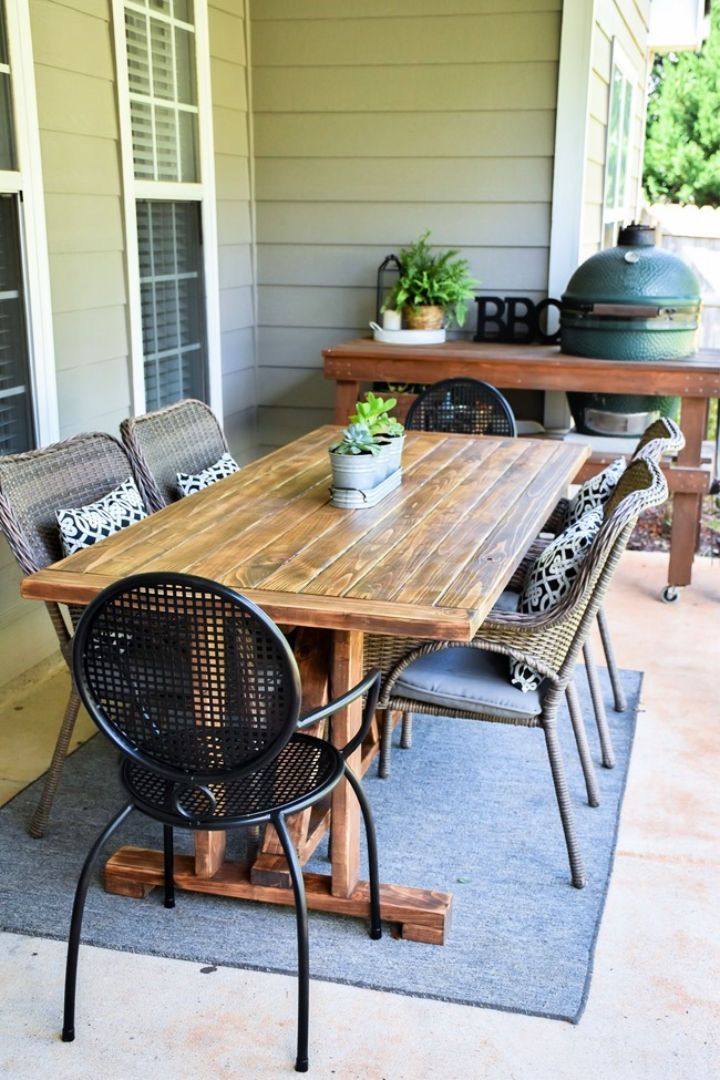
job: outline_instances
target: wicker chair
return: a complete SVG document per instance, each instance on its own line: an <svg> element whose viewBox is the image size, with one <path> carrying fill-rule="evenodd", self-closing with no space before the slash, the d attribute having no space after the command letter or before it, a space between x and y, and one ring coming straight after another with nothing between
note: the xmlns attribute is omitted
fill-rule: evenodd
<svg viewBox="0 0 720 1080"><path fill-rule="evenodd" d="M472 378L452 378L432 384L412 402L404 424L409 430L428 431L441 431L468 434L517 437L517 428L512 409L502 393L489 384Z"/></svg>
<svg viewBox="0 0 720 1080"><path fill-rule="evenodd" d="M597 791L572 678L578 656L639 514L647 508L661 503L667 498L667 484L657 464L650 459L640 459L624 474L609 504L606 518L570 591L556 607L539 615L494 610L470 645L370 636L366 639L366 664L383 672L383 683L378 707L384 710L384 751L389 747L392 715L396 711L460 717L543 729L568 852L573 886L580 888L585 884L585 872L576 838L571 807L557 733L557 715L562 696L566 695L585 778L589 803L597 803ZM491 669L470 708L467 696L459 700L456 708L413 691L413 696L408 696L408 679L418 676L408 670L415 662L436 653L446 653L452 649L465 649L458 659L471 658L471 650L482 650L484 659L471 662ZM510 687L506 672L498 672L497 653L526 664L545 677L535 701ZM487 704L489 681L514 694L512 715L507 708ZM464 688L472 676L464 675ZM436 671L432 678L443 678Z"/></svg>
<svg viewBox="0 0 720 1080"><path fill-rule="evenodd" d="M296 1071L308 1071L309 959L307 910L302 868L286 826L286 817L318 803L346 778L357 796L365 825L368 846L370 937L381 938L378 860L372 813L360 782L346 763L373 723L380 675L374 671L341 697L300 719L301 687L297 663L286 638L262 610L225 586L186 574L139 574L109 586L90 604L77 627L73 651L74 680L92 719L120 752L125 803L99 834L86 857L76 888L67 953L63 1041L74 1041L77 964L85 902L93 866L103 845L134 809L163 826L165 907L174 907L174 830L232 830L273 822L289 865L295 901L298 950L298 1011ZM366 698L360 729L342 749L302 731L335 713L364 694Z"/></svg>
<svg viewBox="0 0 720 1080"><path fill-rule="evenodd" d="M217 461L229 449L223 431L210 408L201 401L186 399L151 413L123 420L119 430L151 510L157 510L180 498L177 483L177 472L197 473Z"/></svg>
<svg viewBox="0 0 720 1080"><path fill-rule="evenodd" d="M64 557L55 512L58 508L78 506L94 502L134 474L132 465L124 449L116 439L106 433L91 433L76 436L65 441L22 454L0 457L0 526L23 573L30 574ZM80 704L79 697L73 687L69 698L39 804L28 829L34 838L44 835ZM46 606L66 662L70 663L72 629L83 609L69 608L70 628L59 605L47 602Z"/></svg>
<svg viewBox="0 0 720 1080"><path fill-rule="evenodd" d="M631 458L632 462L640 455L649 457L659 464L663 457L676 454L685 446L685 438L677 423L669 418L662 417L649 425L638 442ZM591 640L589 635L583 647L588 681L600 733L604 767L613 767L614 755L605 716L604 705ZM597 611L597 622L612 688L615 711L623 712L627 707L607 618L602 605ZM551 517L544 527L544 531L556 535L564 528L570 500L562 499L557 505Z"/></svg>

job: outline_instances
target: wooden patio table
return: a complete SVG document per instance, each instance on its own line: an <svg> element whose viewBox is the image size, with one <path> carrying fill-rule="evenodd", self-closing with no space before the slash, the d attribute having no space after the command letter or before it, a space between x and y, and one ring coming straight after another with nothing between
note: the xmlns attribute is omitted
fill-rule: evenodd
<svg viewBox="0 0 720 1080"><path fill-rule="evenodd" d="M21 591L28 598L84 605L111 582L138 572L173 571L205 576L237 589L281 623L300 628L300 660L306 707L319 704L323 694L323 645L328 646L331 694L341 695L363 677L363 639L366 632L469 642L588 452L584 445L426 433L407 434L402 485L374 508L346 510L330 506L328 447L339 429L329 426L316 430L190 498L179 501L106 540L23 579ZM368 886L359 880L360 817L357 800L345 781L333 792L332 805L311 819L299 814L293 824L300 855L306 861L332 819L331 874L305 874L308 906L362 917L369 913ZM197 833L195 856L175 856L175 882L181 888L290 905L294 900L278 863L277 849L270 835L255 869L224 859L224 832ZM399 885L381 886L382 918L401 925L403 937L442 944L453 899L448 893ZM140 897L163 880L162 852L123 847L106 864L106 889ZM333 717L331 738L343 747L360 725L360 702ZM377 742L354 753L349 765L362 775L377 750Z"/></svg>
<svg viewBox="0 0 720 1080"><path fill-rule="evenodd" d="M365 338L344 342L323 351L325 376L336 381L336 422L343 423L357 400L362 382L385 381L392 383L432 383L448 377L475 377L504 389L516 388L609 393L670 395L681 397L681 426L687 442L674 464L664 471L673 500L673 516L668 573L667 596L676 595L676 587L690 584L699 527L702 497L709 491L712 477L712 460L703 460L703 441L706 430L709 400L720 397L720 350L705 349L685 360L625 361L587 358L562 354L557 346L504 344L449 341L442 345L418 346L393 346ZM618 452L594 452L575 480L580 483L606 466ZM406 409L411 399L407 396L400 404Z"/></svg>

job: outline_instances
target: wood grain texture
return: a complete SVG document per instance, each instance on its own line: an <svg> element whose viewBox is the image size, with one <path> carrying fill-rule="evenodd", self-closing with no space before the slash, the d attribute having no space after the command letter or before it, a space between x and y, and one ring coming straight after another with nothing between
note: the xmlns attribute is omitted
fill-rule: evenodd
<svg viewBox="0 0 720 1080"><path fill-rule="evenodd" d="M459 640L470 640L553 506L589 454L585 445L415 432L407 433L402 485L374 508L350 511L329 505L330 470L327 450L338 430L327 425L192 497L173 504L127 530L23 580L22 592L25 597L85 604L110 582L142 571L177 571L217 580L243 592L277 620L291 625Z"/></svg>
<svg viewBox="0 0 720 1080"><path fill-rule="evenodd" d="M425 928L426 937L416 939L442 944L449 925L452 908L452 894L439 891L383 883L380 887L381 916L385 921ZM175 855L173 877L177 888L269 903L294 906L293 890L255 884L250 881L248 871L242 864L225 862L213 879L201 878L195 874L192 856ZM105 867L105 886L108 892L138 897L163 884L162 852L124 846L111 856ZM308 908L369 919L369 888L367 882L360 881L349 896L333 895L329 875L304 873Z"/></svg>
<svg viewBox="0 0 720 1080"><path fill-rule="evenodd" d="M622 361L586 358L562 354L556 346L498 344L452 341L439 346L406 346L400 349L367 339L358 339L337 345L323 351L325 376L349 383L360 381L385 380L396 383L431 383L450 376L464 376L482 379L502 388L515 388L646 393L706 397L720 397L720 350L702 350L686 360Z"/></svg>

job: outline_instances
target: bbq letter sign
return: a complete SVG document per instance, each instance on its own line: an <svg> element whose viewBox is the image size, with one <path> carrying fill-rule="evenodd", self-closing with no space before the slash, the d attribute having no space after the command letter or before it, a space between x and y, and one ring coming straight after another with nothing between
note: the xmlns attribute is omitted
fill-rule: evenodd
<svg viewBox="0 0 720 1080"><path fill-rule="evenodd" d="M474 340L480 342L530 343L555 344L559 341L559 329L552 333L547 333L543 326L547 326L547 313L550 308L562 309L560 302L552 298L546 298L536 304L529 297L519 297L477 296L475 299L478 306L477 328Z"/></svg>

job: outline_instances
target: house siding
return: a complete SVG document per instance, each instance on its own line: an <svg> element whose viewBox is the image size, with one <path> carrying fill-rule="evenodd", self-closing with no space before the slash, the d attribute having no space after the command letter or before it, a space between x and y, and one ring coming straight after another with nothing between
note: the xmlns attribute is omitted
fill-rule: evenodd
<svg viewBox="0 0 720 1080"><path fill-rule="evenodd" d="M617 39L634 71L634 93L629 152L629 168L628 181L633 211L637 217L640 202L648 67L649 0L598 0L592 40L592 67L589 92L589 118L584 186L581 258L586 259L600 249L602 242L605 161L613 39Z"/></svg>
<svg viewBox="0 0 720 1080"><path fill-rule="evenodd" d="M208 8L216 183L224 428L233 454L241 463L254 455L256 428L254 258L251 202L248 82L245 0L211 0Z"/></svg>
<svg viewBox="0 0 720 1080"><path fill-rule="evenodd" d="M120 145L110 0L29 0L48 237L60 434L64 438L86 430L105 430L117 435L119 423L132 411ZM253 259L250 202L247 77L244 0L211 0L208 9L218 225L224 422L233 454L242 462L254 454L256 405L254 367ZM0 685L46 657L57 645L43 606L19 598L20 574L5 541L0 538Z"/></svg>
<svg viewBox="0 0 720 1080"><path fill-rule="evenodd" d="M375 310L375 275L381 260L431 227L434 244L461 248L486 291L542 297L546 292L561 3L553 0L448 0L374 0L359 6L343 0L250 0L258 271L258 380L260 444L273 447L329 419L334 387L322 378L320 349L366 330Z"/></svg>

